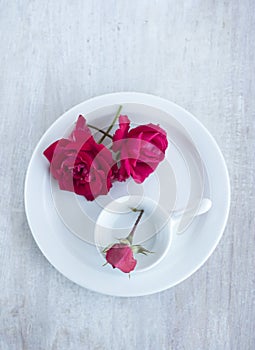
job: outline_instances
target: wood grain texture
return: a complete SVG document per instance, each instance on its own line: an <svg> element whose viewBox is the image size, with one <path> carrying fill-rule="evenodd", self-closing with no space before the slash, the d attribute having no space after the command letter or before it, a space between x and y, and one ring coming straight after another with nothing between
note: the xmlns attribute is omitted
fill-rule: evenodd
<svg viewBox="0 0 255 350"><path fill-rule="evenodd" d="M127 1L99 0L52 1L2 0L0 4L0 118L0 143L1 161L0 174L1 196L0 229L1 235L0 258L0 350L7 350L59 350L99 349L222 350L255 350L255 282L254 278L255 256L255 202L255 64L255 4L253 0L214 1L194 0L173 1L163 0L131 0ZM204 266L190 278L173 289L154 295L141 298L123 299L100 295L81 288L60 275L45 259L35 244L26 221L23 202L23 188L26 169L34 147L43 133L55 119L72 106L90 97L113 91L140 91L156 94L176 102L196 115L215 137L224 154L230 172L232 192L232 205L227 229L216 251Z"/></svg>

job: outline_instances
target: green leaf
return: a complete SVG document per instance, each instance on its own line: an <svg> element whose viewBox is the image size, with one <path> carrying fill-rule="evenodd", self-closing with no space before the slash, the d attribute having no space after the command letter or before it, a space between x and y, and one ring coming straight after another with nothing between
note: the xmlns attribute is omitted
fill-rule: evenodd
<svg viewBox="0 0 255 350"><path fill-rule="evenodd" d="M130 241L126 238L120 238L122 239L118 239L121 244L124 244L130 246Z"/></svg>
<svg viewBox="0 0 255 350"><path fill-rule="evenodd" d="M103 249L103 250L100 252L105 253L116 243L113 243Z"/></svg>
<svg viewBox="0 0 255 350"><path fill-rule="evenodd" d="M131 247L134 254L138 254L140 253L144 255L147 255L155 252L150 251L149 250L145 248L140 245L134 245Z"/></svg>

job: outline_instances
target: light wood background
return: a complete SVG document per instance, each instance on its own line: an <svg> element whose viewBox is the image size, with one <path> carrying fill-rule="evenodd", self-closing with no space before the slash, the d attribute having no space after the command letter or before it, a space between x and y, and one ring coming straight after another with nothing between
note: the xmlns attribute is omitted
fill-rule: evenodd
<svg viewBox="0 0 255 350"><path fill-rule="evenodd" d="M255 2L251 0L216 1L212 0L183 0L179 1L157 0L60 0L31 1L23 0L0 0L0 131L1 164L0 169L1 200L0 283L0 350L56 350L147 349L158 350L255 350L255 171L255 54ZM32 237L24 214L23 193L25 172L34 147L43 133L57 117L74 105L93 96L114 91L138 91L156 94L176 102L193 113L209 129L223 151L231 177L232 203L229 221L224 236L213 255L203 267L189 279L172 289L155 295L131 299L124 299L100 295L77 286L58 273L42 255Z"/></svg>

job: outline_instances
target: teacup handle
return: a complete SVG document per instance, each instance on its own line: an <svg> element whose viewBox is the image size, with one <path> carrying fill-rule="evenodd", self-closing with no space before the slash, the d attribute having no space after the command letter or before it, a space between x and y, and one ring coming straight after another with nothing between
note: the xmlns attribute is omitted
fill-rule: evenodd
<svg viewBox="0 0 255 350"><path fill-rule="evenodd" d="M187 208L173 212L171 219L173 223L173 224L177 226L180 221L183 217L184 215L188 215L193 212L194 212L194 217L204 214L210 210L212 206L212 202L211 200L207 198L203 198L199 204L197 210L195 206L191 206ZM185 230L181 232L177 234L179 234L183 233Z"/></svg>

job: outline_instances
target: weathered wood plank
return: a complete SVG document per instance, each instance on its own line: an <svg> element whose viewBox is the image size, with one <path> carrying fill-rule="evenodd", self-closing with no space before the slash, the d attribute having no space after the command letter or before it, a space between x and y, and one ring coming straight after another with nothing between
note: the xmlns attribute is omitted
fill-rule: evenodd
<svg viewBox="0 0 255 350"><path fill-rule="evenodd" d="M0 303L0 350L25 349L69 349L126 349L249 350L255 348L254 265L255 171L255 128L254 45L255 27L255 4L253 0L217 1L178 1L156 0L105 1L101 0L53 1L11 1L1 0L0 5L0 75L1 79L0 90L0 148L1 156L0 179L1 190ZM43 257L32 238L25 218L23 200L23 187L26 168L33 149L41 135L56 118L72 106L92 96L108 92L125 90L153 93L174 101L194 113L214 135L226 158L230 173L232 189L232 205L228 227L217 250L200 271L175 288L156 295L132 299L122 299L99 295L78 287L59 274Z"/></svg>

